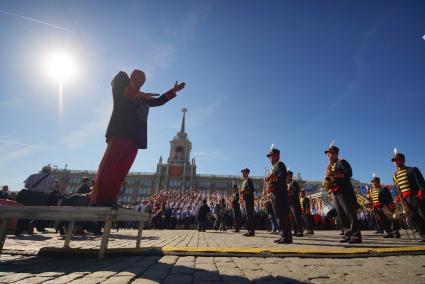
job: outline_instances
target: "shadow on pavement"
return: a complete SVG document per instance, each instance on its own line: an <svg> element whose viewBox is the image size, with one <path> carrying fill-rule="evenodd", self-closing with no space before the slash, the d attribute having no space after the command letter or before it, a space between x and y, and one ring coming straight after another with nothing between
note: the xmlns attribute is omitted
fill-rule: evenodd
<svg viewBox="0 0 425 284"><path fill-rule="evenodd" d="M7 238L18 240L23 240L40 241L44 241L52 238L53 237L49 237L42 235L39 234L35 235L21 235L17 236L13 235L7 236Z"/></svg>
<svg viewBox="0 0 425 284"><path fill-rule="evenodd" d="M114 279L116 283L129 283L134 281L149 280L161 283L204 283L208 282L235 283L252 283L245 275L236 275L243 272L243 269L237 268L233 262L229 259L228 264L216 265L211 258L203 258L204 262L196 263L197 268L194 268L195 258L193 262L186 264L188 265L174 263L177 258L168 259L168 263L158 256L152 256L146 257L136 256L134 257L116 257L107 259L100 261L93 258L73 258L35 257L13 260L0 260L0 271L12 273L5 276L0 276L0 282L7 282L9 276L12 277L18 273L22 273L23 277L20 281L25 280L31 284L31 277L44 277L52 283L64 283L73 281L78 279L88 283L92 281L102 282L110 278ZM259 277L251 276L252 280L256 283L307 283L289 277L285 277L283 272L282 276L273 277L272 275ZM217 266L220 266L221 274L217 270Z"/></svg>

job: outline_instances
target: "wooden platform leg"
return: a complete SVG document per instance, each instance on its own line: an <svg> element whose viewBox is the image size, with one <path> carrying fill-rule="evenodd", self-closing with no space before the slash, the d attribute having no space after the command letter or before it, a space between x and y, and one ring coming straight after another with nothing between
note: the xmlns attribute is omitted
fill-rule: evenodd
<svg viewBox="0 0 425 284"><path fill-rule="evenodd" d="M66 232L66 237L64 245L64 248L69 248L69 246L72 236L74 229L75 221L70 221Z"/></svg>
<svg viewBox="0 0 425 284"><path fill-rule="evenodd" d="M110 235L110 232L112 224L112 220L111 219L107 219L109 220L105 221L105 224L102 236L101 244L99 252L98 259L104 259L106 250L107 248Z"/></svg>
<svg viewBox="0 0 425 284"><path fill-rule="evenodd" d="M9 224L10 223L10 219L9 218L7 219L3 219L1 220L0 231L0 254L1 254L6 238L7 233Z"/></svg>
<svg viewBox="0 0 425 284"><path fill-rule="evenodd" d="M140 248L141 239L142 235L143 225L143 221L139 221L138 228L138 233L136 243L136 248Z"/></svg>

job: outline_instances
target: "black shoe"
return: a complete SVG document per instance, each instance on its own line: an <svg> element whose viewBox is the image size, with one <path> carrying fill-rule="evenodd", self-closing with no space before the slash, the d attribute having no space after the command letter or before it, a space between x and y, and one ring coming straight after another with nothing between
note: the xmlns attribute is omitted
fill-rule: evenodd
<svg viewBox="0 0 425 284"><path fill-rule="evenodd" d="M395 238L394 234L386 234L388 235L384 235L383 238Z"/></svg>
<svg viewBox="0 0 425 284"><path fill-rule="evenodd" d="M296 236L299 237L303 237L304 236L303 233L297 233Z"/></svg>
<svg viewBox="0 0 425 284"><path fill-rule="evenodd" d="M346 237L344 238L338 242L341 243L348 243L350 240L349 236L348 238Z"/></svg>
<svg viewBox="0 0 425 284"><path fill-rule="evenodd" d="M362 243L362 239L361 237L359 238L354 238L349 240L348 243L351 244Z"/></svg>
<svg viewBox="0 0 425 284"><path fill-rule="evenodd" d="M37 227L36 230L37 232L44 233L48 232L45 228L41 227Z"/></svg>
<svg viewBox="0 0 425 284"><path fill-rule="evenodd" d="M341 236L344 236L345 234L346 233L342 232L338 234Z"/></svg>
<svg viewBox="0 0 425 284"><path fill-rule="evenodd" d="M377 230L379 231L374 232L374 234L383 234L385 232L381 231Z"/></svg>
<svg viewBox="0 0 425 284"><path fill-rule="evenodd" d="M292 244L293 242L293 240L291 239L280 239L276 241L275 242L275 243L282 244Z"/></svg>
<svg viewBox="0 0 425 284"><path fill-rule="evenodd" d="M394 233L395 238L397 238L397 239L401 237L400 233L399 232L395 232L397 233Z"/></svg>

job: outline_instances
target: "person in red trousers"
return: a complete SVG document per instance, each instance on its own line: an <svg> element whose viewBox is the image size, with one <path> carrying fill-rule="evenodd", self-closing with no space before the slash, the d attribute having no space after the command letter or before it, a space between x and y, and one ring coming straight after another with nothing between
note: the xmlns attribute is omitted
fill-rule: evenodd
<svg viewBox="0 0 425 284"><path fill-rule="evenodd" d="M99 206L112 207L116 206L119 190L133 163L136 157L138 149L147 149L147 120L150 107L160 106L164 104L175 97L177 92L182 90L186 84L176 82L173 88L161 95L141 92L140 89L144 83L146 78L143 71L136 69L131 73L130 78L126 73L121 71L116 75L112 81L113 109L106 133L107 148L101 161L96 175L95 184L90 195L90 204L93 206Z"/></svg>

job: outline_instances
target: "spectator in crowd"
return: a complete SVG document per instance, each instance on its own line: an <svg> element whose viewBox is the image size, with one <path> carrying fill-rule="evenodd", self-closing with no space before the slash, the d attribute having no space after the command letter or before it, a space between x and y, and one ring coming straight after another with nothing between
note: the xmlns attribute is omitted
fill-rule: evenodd
<svg viewBox="0 0 425 284"><path fill-rule="evenodd" d="M51 175L52 169L49 165L45 166L44 166L40 172L35 174L30 175L24 182L26 188L32 190L30 191L48 193L53 192L56 188L56 179Z"/></svg>
<svg viewBox="0 0 425 284"><path fill-rule="evenodd" d="M9 199L10 197L8 190L9 190L8 186L6 185L5 184L2 188L2 190L0 192L0 199Z"/></svg>
<svg viewBox="0 0 425 284"><path fill-rule="evenodd" d="M91 189L90 188L90 179L87 177L83 177L82 180L82 182L78 189L78 194L85 194L90 193Z"/></svg>
<svg viewBox="0 0 425 284"><path fill-rule="evenodd" d="M202 202L202 205L201 205L197 214L198 230L199 231L205 232L209 225L210 209L211 208L207 205L207 201L205 198Z"/></svg>
<svg viewBox="0 0 425 284"><path fill-rule="evenodd" d="M275 213L274 212L271 200L267 199L265 202L265 209L269 219L271 227L271 233L274 234L278 233L279 230Z"/></svg>

